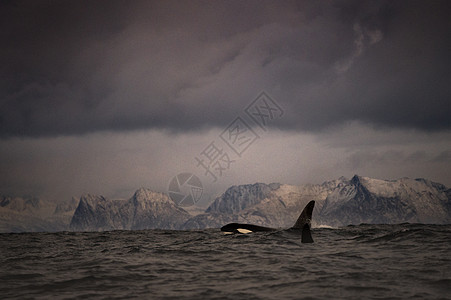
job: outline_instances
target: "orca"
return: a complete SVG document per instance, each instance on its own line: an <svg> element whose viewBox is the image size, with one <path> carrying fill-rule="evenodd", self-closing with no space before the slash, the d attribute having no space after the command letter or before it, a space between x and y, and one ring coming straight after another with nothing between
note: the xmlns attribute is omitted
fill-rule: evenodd
<svg viewBox="0 0 451 300"><path fill-rule="evenodd" d="M315 204L314 199L306 205L293 227L284 230L291 232L300 233L301 235L301 243L313 243L313 239L311 235L311 222L313 209ZM280 229L273 228L249 224L230 223L221 227L221 231L228 233L238 233L261 232L280 231Z"/></svg>

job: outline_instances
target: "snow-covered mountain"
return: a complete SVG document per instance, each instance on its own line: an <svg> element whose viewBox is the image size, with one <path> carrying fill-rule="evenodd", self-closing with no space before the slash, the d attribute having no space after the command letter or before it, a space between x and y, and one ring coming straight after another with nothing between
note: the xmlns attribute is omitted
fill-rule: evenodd
<svg viewBox="0 0 451 300"><path fill-rule="evenodd" d="M355 175L350 181L344 177L318 185L307 185L299 186L272 184L268 185L262 184L235 186L230 188L213 202L204 214L197 215L184 224L185 229L216 228L230 222L250 223L274 227L288 227L292 226L306 204L311 200L316 201L313 217L313 225L344 226L352 224L369 223L433 223L438 224L451 223L451 191L441 184L422 179L412 179L404 178L394 181L374 179Z"/></svg>
<svg viewBox="0 0 451 300"><path fill-rule="evenodd" d="M298 186L274 183L270 184L258 183L230 187L207 208L204 213L191 214L177 205L165 194L139 188L129 200L111 200L104 197L86 194L79 199L74 198L56 204L33 197L0 197L0 232L45 231L73 230L78 231L95 231L121 229L190 229L219 228L227 223L233 222L248 223L279 228L287 228L292 226L307 203L311 200L316 201L313 213L313 226L327 225L336 227L364 223L431 223L438 224L451 223L451 190L441 184L422 179L379 180L355 175L350 181L344 177L319 184L309 184Z"/></svg>
<svg viewBox="0 0 451 300"><path fill-rule="evenodd" d="M178 229L189 219L191 215L181 208L176 205L166 194L154 192L147 189L141 188L128 200L111 200L101 196L85 195L81 197L80 202L74 214L70 224L70 229L77 231L97 231L121 229L151 229L155 228L170 229Z"/></svg>
<svg viewBox="0 0 451 300"><path fill-rule="evenodd" d="M205 213L196 216L190 219L184 226L185 229L218 228L229 222L249 223L266 226L279 227L288 227L292 226L307 203L311 200L316 200L317 204L315 207L314 213L321 209L322 203L327 195L331 186L338 184L334 181L327 182L322 185L309 185L297 186L272 183L268 185L263 183L235 186L230 187L224 194L219 197L207 208Z"/></svg>
<svg viewBox="0 0 451 300"><path fill-rule="evenodd" d="M432 223L439 224L451 222L451 215L449 191L445 186L423 179L414 179L404 178L393 181L373 179L365 177L355 176L350 180L338 185L326 198L322 209L317 217L320 223L336 226L365 223L400 223L404 222L417 223Z"/></svg>

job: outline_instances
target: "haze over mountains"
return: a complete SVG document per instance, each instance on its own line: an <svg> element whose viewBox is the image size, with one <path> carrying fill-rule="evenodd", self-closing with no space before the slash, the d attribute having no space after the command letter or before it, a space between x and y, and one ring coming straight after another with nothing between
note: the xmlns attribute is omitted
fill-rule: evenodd
<svg viewBox="0 0 451 300"><path fill-rule="evenodd" d="M297 186L275 183L269 184L259 183L229 187L220 197L214 200L205 212L194 216L174 203L166 194L140 188L129 200L111 200L99 195L84 195L79 199L74 198L57 204L33 197L0 197L0 232L45 231L59 231L63 230L86 231L156 229L191 229L218 228L229 222L251 223L260 225L283 228L292 226L305 205L311 200L316 201L313 217L313 226L331 226L336 227L364 223L427 223L440 224L451 223L451 190L441 184L424 179L414 179L404 178L393 181L356 176L349 180L343 177L320 184L309 184Z"/></svg>

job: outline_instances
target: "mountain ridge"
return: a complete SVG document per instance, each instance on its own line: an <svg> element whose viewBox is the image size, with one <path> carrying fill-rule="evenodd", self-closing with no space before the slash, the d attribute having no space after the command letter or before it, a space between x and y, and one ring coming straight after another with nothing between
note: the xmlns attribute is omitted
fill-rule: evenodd
<svg viewBox="0 0 451 300"><path fill-rule="evenodd" d="M249 223L274 227L290 227L304 206L311 200L316 201L312 222L314 226L326 225L335 227L365 223L429 223L442 224L451 222L451 192L443 185L423 178L415 179L403 178L396 180L383 180L355 175L349 180L344 177L319 184L309 184L300 186L280 185L278 189L272 190L262 199L254 205L232 213L212 211L210 207L203 213L190 219L185 225L184 229L197 229L220 226L219 222L232 222ZM227 195L237 195L226 191L223 195L217 198L213 203L215 207L221 206L225 207L243 200L222 196ZM252 185L247 185L249 190ZM217 201L223 201L220 205ZM241 188L245 189L246 185Z"/></svg>
<svg viewBox="0 0 451 300"><path fill-rule="evenodd" d="M383 180L355 175L350 179L343 177L318 184L292 185L277 183L259 183L231 186L215 199L203 213L192 215L186 210L178 206L164 193L157 192L141 187L128 200L112 200L100 195L85 194L80 197L57 203L50 203L36 197L0 197L0 232L45 231L60 231L64 230L83 231L158 229L193 229L216 228L231 222L248 223L279 228L291 227L306 204L311 200L316 201L312 223L314 227L323 225L336 227L366 223L429 223L440 224L451 223L451 190L444 185L424 178L412 179Z"/></svg>
<svg viewBox="0 0 451 300"><path fill-rule="evenodd" d="M118 229L123 230L133 230L163 228L166 229L177 229L190 218L189 214L181 208L177 206L166 194L152 191L149 189L139 188L129 200L111 200L101 196L87 194L81 197L79 205L75 211L69 226L69 230L80 231L93 231L114 230Z"/></svg>

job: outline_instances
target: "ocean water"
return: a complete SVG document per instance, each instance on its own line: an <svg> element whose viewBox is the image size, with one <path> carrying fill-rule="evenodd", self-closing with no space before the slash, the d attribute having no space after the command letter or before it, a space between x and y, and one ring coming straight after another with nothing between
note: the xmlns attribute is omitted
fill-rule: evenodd
<svg viewBox="0 0 451 300"><path fill-rule="evenodd" d="M286 232L274 232L226 235L216 229L197 231L178 231L156 230L77 233L70 232L42 233L0 234L0 298L7 299L189 299L451 299L451 225L402 224L398 225L368 225L350 226L338 229L318 228L312 231L315 244L301 244L299 236Z"/></svg>

